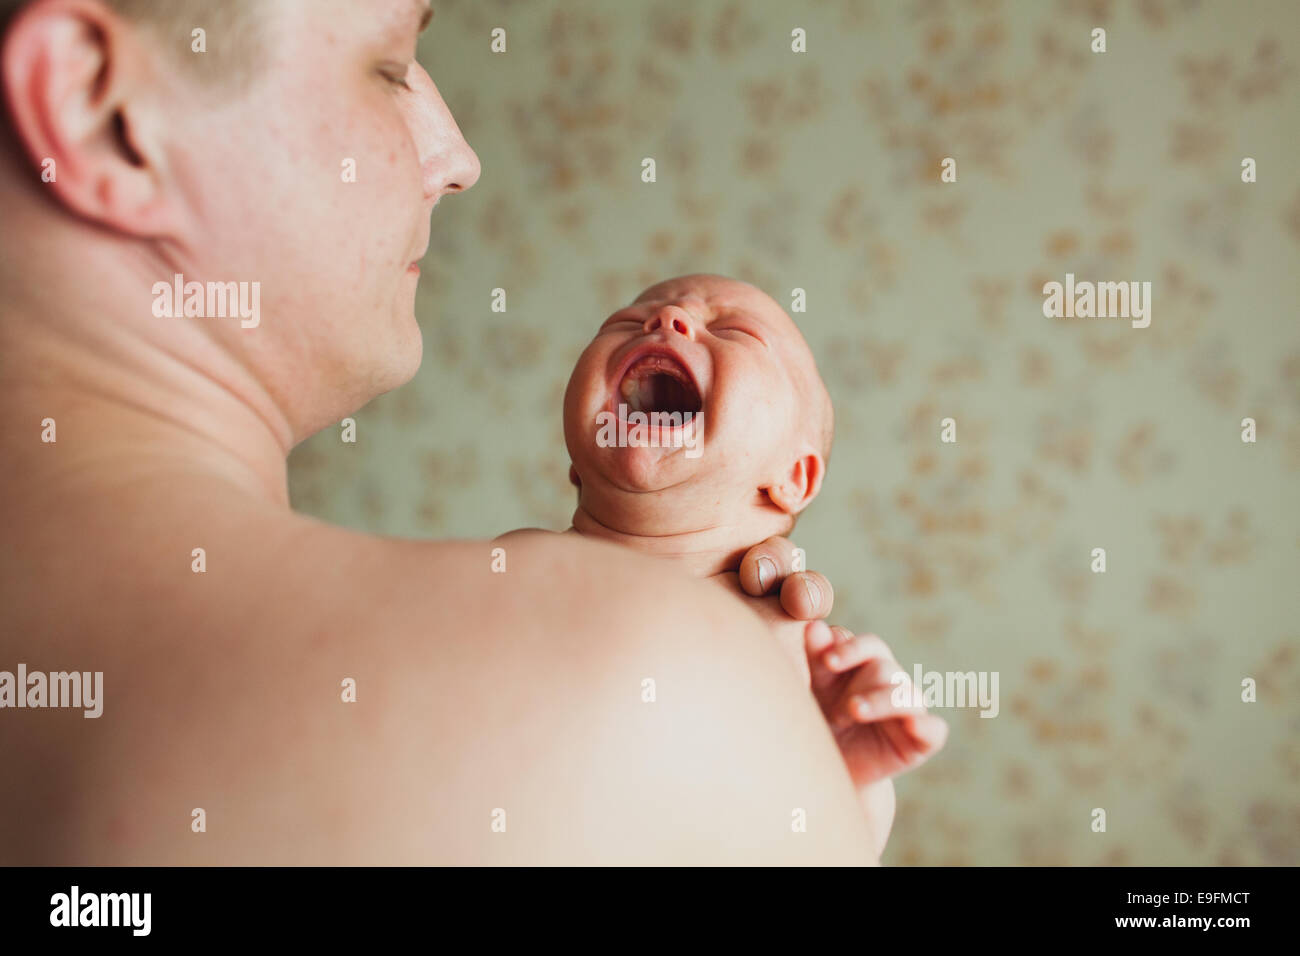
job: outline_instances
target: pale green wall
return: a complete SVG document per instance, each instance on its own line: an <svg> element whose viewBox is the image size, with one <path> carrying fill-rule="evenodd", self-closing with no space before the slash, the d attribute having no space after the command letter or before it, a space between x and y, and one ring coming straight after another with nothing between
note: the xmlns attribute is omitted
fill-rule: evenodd
<svg viewBox="0 0 1300 956"><path fill-rule="evenodd" d="M1300 473L1300 168L1296 165L1300 6L1291 2L842 3L437 2L420 54L484 165L478 186L438 207L418 303L426 357L416 380L357 414L359 442L345 446L332 428L303 445L292 458L292 494L299 509L355 527L414 536L486 536L523 525L566 527L573 503L560 425L560 397L573 361L602 318L655 279L712 270L754 281L787 305L794 286L809 292L803 326L838 408L837 446L825 492L799 527L798 541L839 589L834 620L882 634L908 668L1000 671L1001 716L947 710L953 737L940 757L900 782L899 818L886 863L1300 863L1300 679L1296 478ZM1153 324L1143 331L1120 321L1043 318L1041 285L1065 275L1153 282ZM942 156L958 158L958 183L937 181ZM940 418L958 420L958 444L938 443ZM1259 703L1240 703L1241 678L1259 680ZM489 30L507 29L508 54L489 53ZM1091 548L1107 548L1108 574L1089 572ZM658 183L640 182L641 157L657 158ZM1092 27L1108 29L1108 53L1089 51ZM1240 182L1241 157L1258 160L1258 183ZM793 27L807 29L809 53L789 52ZM1108 810L1108 833L1090 832L1091 808ZM1242 444L1239 422L1257 419L1259 443ZM508 313L488 310L495 286L508 290Z"/></svg>

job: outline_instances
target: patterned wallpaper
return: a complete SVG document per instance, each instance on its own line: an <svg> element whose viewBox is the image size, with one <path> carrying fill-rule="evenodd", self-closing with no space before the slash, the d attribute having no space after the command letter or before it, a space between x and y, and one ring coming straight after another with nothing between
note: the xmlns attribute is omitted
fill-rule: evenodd
<svg viewBox="0 0 1300 956"><path fill-rule="evenodd" d="M1296 486L1300 471L1300 122L1300 3L1187 0L1016 2L707 2L439 0L420 54L484 166L478 186L439 205L418 299L426 356L416 380L359 412L355 445L330 428L298 448L290 462L295 507L348 526L417 537L487 537L518 526L567 527L573 504L561 427L561 395L574 360L603 317L652 282L685 272L715 271L756 283L788 307L795 287L807 290L807 313L797 314L837 405L837 442L824 492L800 523L796 540L838 587L834 620L883 635L907 669L999 672L1001 706L995 720L970 709L942 710L953 732L943 753L898 782L899 810L886 864L1300 864L1300 538ZM1043 284L1080 280L1151 282L1150 327L1119 319L1045 317ZM940 181L943 158L956 160L956 182ZM490 310L496 287L507 290L507 312ZM656 159L656 182L641 181L644 157ZM495 27L505 29L506 53L490 50ZM956 442L941 442L942 419L953 418ZM1106 572L1094 573L1093 548L1106 549ZM1244 678L1256 681L1256 702L1242 702ZM1243 182L1243 158L1255 159L1256 182ZM794 29L806 31L806 52L791 51ZM1106 810L1106 832L1094 832L1093 809ZM1106 30L1106 52L1093 52L1096 27ZM1249 416L1257 441L1241 440Z"/></svg>

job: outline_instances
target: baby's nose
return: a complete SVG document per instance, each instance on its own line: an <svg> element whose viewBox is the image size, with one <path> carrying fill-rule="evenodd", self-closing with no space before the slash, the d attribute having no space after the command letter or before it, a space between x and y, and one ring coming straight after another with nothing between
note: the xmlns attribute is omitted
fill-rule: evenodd
<svg viewBox="0 0 1300 956"><path fill-rule="evenodd" d="M672 305L666 305L645 322L644 331L648 333L661 329L667 331L674 331L690 340L694 340L694 333L689 314L682 308Z"/></svg>

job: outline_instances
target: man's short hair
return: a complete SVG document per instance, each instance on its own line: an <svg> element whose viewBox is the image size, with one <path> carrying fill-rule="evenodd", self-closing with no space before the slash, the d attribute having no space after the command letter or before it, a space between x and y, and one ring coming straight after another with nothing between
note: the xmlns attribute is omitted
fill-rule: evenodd
<svg viewBox="0 0 1300 956"><path fill-rule="evenodd" d="M196 76L239 83L249 77L260 54L255 23L258 8L265 5L266 0L100 0L129 21L143 25L152 31L180 65L191 65ZM14 14L32 0L0 0L0 38ZM193 52L195 29L203 29L205 53Z"/></svg>

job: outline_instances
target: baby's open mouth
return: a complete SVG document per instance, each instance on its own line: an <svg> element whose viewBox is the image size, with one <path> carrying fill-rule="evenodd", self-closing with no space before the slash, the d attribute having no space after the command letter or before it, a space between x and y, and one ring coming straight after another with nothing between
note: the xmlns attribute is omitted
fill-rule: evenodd
<svg viewBox="0 0 1300 956"><path fill-rule="evenodd" d="M629 411L696 414L702 410L702 399L691 375L677 360L666 354L650 354L636 361L629 367L620 384L618 394L621 402L626 404Z"/></svg>

